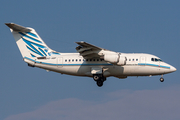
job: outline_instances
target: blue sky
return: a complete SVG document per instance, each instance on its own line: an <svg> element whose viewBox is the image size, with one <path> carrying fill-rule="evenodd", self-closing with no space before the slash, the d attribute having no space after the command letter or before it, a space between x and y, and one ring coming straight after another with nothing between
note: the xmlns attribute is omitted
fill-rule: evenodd
<svg viewBox="0 0 180 120"><path fill-rule="evenodd" d="M0 48L1 54L0 105L0 120L58 120L60 119L67 120L71 119L76 120L100 120L102 119L107 120L112 119L135 120L144 119L148 120L169 119L175 120L180 119L180 107L179 103L180 99L180 81L178 77L180 64L179 63L180 58L179 56L180 22L179 7L180 1L176 0L153 0L149 1L139 0L110 0L62 0L47 1L39 0L33 0L29 1L23 0L9 0L0 2L0 35L1 41ZM164 61L174 66L178 69L175 73L164 75L165 83L159 81L160 76L146 77L129 77L126 79L119 79L111 77L105 82L103 87L99 88L92 78L69 76L43 70L38 68L30 68L23 62L22 57L12 36L8 27L3 24L7 22L13 22L28 27L33 27L38 33L48 46L57 51L62 52L76 52L75 47L78 46L74 43L81 40L85 41L100 47L119 52L136 53L148 53L153 54L159 57Z"/></svg>

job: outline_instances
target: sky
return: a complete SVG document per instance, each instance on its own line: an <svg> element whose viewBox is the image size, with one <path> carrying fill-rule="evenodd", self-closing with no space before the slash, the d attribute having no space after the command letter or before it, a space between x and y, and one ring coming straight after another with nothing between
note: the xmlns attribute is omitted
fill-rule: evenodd
<svg viewBox="0 0 180 120"><path fill-rule="evenodd" d="M126 120L137 120L141 119L152 120L157 120L161 119L166 120L180 120L180 81L178 76L180 66L179 62L180 58L180 51L179 47L180 43L180 13L179 0L151 0L147 1L141 0L94 0L56 0L52 1L36 0L27 1L27 0L6 0L0 1L0 37L1 41L0 48L1 61L0 74L0 120L85 120L107 120L112 119L117 120L121 119ZM74 42L84 41L109 50L127 53L147 53L155 55L159 57L164 61L177 68L176 72L164 75L165 82L161 83L158 79L162 76L142 77L129 77L126 79L121 79L110 77L104 83L103 87L98 87L92 78L63 75L53 72L47 72L42 69L28 67L23 60L15 41L8 27L4 23L12 22L27 27L33 27L50 48L60 52L76 52L77 44Z"/></svg>

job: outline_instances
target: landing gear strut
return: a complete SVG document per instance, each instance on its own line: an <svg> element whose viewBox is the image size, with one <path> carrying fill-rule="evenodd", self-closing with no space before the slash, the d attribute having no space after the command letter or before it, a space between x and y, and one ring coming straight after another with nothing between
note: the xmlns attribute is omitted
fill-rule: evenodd
<svg viewBox="0 0 180 120"><path fill-rule="evenodd" d="M92 76L94 77L93 78L96 82L97 86L101 87L102 85L103 87L103 84L106 79L102 74L96 74Z"/></svg>

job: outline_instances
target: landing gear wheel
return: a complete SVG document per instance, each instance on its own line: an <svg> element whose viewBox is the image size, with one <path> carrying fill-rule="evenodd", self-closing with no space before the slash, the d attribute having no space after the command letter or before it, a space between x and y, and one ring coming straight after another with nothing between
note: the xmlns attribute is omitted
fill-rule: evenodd
<svg viewBox="0 0 180 120"><path fill-rule="evenodd" d="M93 78L96 82L97 81L100 79L100 76L98 75L94 75Z"/></svg>
<svg viewBox="0 0 180 120"><path fill-rule="evenodd" d="M103 86L103 81L101 80L100 80L96 81L96 82L99 87Z"/></svg>
<svg viewBox="0 0 180 120"><path fill-rule="evenodd" d="M162 76L160 79L160 82L164 82L164 78Z"/></svg>
<svg viewBox="0 0 180 120"><path fill-rule="evenodd" d="M106 77L105 77L101 74L95 74L94 73L93 78L97 85L98 86L100 87L104 85L103 84L106 79Z"/></svg>

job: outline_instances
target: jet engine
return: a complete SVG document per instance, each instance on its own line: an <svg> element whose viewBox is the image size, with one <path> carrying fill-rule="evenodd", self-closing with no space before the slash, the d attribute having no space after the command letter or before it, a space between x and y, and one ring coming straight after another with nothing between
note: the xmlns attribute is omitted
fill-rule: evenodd
<svg viewBox="0 0 180 120"><path fill-rule="evenodd" d="M126 64L126 59L127 61L126 57L119 54L106 54L104 55L104 59L106 62L110 62L110 63L122 66Z"/></svg>

